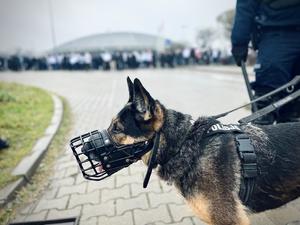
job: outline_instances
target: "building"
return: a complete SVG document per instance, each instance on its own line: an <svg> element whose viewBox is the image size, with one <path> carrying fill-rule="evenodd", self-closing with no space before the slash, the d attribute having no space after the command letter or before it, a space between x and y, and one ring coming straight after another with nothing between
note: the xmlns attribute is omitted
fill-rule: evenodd
<svg viewBox="0 0 300 225"><path fill-rule="evenodd" d="M113 51L133 51L146 50L163 51L168 48L172 48L173 45L175 45L171 40L163 38L158 36L146 34L129 32L114 32L112 33L106 33L93 35L80 38L60 45L54 48L51 52L57 53L80 52L90 52Z"/></svg>

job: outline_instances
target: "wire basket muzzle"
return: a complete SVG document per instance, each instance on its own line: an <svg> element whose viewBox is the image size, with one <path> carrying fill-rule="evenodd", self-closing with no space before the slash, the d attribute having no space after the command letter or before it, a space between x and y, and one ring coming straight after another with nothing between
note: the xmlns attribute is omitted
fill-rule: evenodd
<svg viewBox="0 0 300 225"><path fill-rule="evenodd" d="M101 131L95 130L72 139L70 142L70 146L76 159L82 173L85 178L91 180L101 180L115 173L123 168L127 167L138 160L146 153L151 150L153 144L152 141L148 142L148 141L138 143L130 145L123 145L119 146L114 143L109 136L108 132L105 130Z"/></svg>

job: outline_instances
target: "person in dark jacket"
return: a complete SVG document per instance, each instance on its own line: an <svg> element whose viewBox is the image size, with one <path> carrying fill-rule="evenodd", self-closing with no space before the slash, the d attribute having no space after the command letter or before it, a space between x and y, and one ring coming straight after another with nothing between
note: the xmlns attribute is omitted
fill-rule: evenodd
<svg viewBox="0 0 300 225"><path fill-rule="evenodd" d="M9 147L9 146L8 142L4 139L0 138L0 150L4 149Z"/></svg>
<svg viewBox="0 0 300 225"><path fill-rule="evenodd" d="M256 80L252 85L256 97L261 96L283 85L288 82L300 73L300 0L237 0L235 19L231 37L232 45L232 54L238 66L240 66L242 61L247 61L248 45L251 38L253 47L258 50L257 61L255 67ZM259 124L272 124L275 122L287 122L299 120L300 116L300 100L299 98L281 108L278 112L269 114L256 121ZM285 93L279 94L273 97L260 102L257 105L259 109L269 105L270 103L283 97L293 90L290 90ZM300 86L294 88L295 91Z"/></svg>
<svg viewBox="0 0 300 225"><path fill-rule="evenodd" d="M5 58L1 56L0 57L0 71L4 71L5 69Z"/></svg>

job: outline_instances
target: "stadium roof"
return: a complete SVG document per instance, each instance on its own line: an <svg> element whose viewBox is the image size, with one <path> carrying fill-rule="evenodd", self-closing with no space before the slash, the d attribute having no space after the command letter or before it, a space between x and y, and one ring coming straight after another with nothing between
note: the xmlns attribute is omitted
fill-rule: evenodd
<svg viewBox="0 0 300 225"><path fill-rule="evenodd" d="M116 32L112 33L106 33L93 35L80 38L60 45L55 48L52 52L58 53L73 52L83 52L88 51L92 52L99 51L137 50L151 49L160 51L172 46L172 42L168 39L153 35L139 33L127 32Z"/></svg>

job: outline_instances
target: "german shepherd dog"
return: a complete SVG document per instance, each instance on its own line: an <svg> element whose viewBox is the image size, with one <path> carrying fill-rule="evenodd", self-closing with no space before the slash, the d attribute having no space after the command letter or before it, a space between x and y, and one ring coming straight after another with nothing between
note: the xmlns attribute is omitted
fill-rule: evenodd
<svg viewBox="0 0 300 225"><path fill-rule="evenodd" d="M218 134L211 136L204 135L208 128L217 122L213 117L200 117L193 123L191 116L167 108L156 99L155 101L137 78L132 82L128 77L129 101L111 122L108 132L114 142L118 144L131 144L152 139L156 133L160 132L160 138L156 169L159 177L169 183L174 184L197 216L207 224L216 225L249 225L248 212L260 212L278 207L300 196L300 123L289 123L267 126L242 125L242 129L249 137L254 147L257 158L258 169L267 172L258 176L252 196L248 204L244 206L239 197L239 192L241 180L241 165L235 141L235 134L231 133ZM149 152L141 158L146 164L149 160Z"/></svg>

